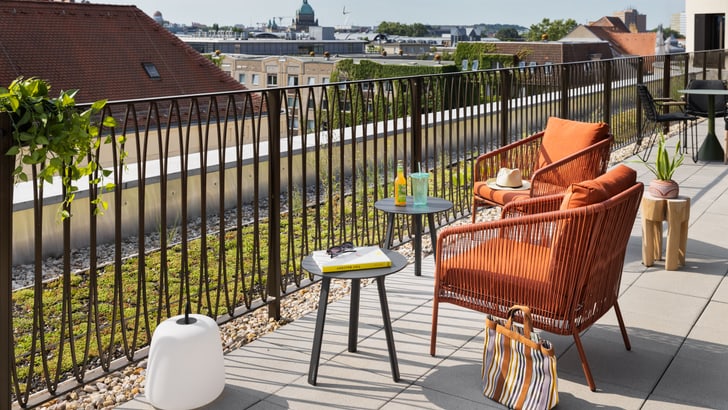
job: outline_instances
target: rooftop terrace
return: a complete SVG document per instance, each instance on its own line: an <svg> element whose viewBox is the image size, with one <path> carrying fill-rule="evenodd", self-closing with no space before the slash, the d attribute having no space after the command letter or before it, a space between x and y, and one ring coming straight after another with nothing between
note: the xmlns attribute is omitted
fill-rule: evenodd
<svg viewBox="0 0 728 410"><path fill-rule="evenodd" d="M613 311L585 332L582 338L598 390L589 391L572 338L542 334L554 343L558 356L560 409L608 408L645 409L727 408L728 398L724 380L728 367L728 331L724 325L728 312L728 177L728 166L718 162L698 162L686 161L676 174L682 194L692 198L686 266L674 271L664 271L664 260L647 269L641 262L641 223L639 214L628 246L619 300L633 350L625 351ZM414 277L412 265L386 279L401 379L398 383L392 381L375 285L362 288L358 353L347 352L348 298L329 305L317 387L307 384L307 375L316 314L307 315L225 356L226 386L221 396L206 409L346 408L351 409L462 409L501 408L481 395L480 371L482 356L484 315L446 304L441 305L437 357L428 355L432 303L434 259L428 255L423 262L423 276ZM653 175L630 157L625 162L639 171L639 179L647 184ZM142 394L120 409L152 409ZM698 126L698 135L706 135L706 122ZM674 147L677 138L670 138L667 145Z"/></svg>

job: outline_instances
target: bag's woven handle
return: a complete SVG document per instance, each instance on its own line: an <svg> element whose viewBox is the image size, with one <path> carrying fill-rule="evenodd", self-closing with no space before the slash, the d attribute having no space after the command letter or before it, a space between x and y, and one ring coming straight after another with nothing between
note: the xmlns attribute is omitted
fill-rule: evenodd
<svg viewBox="0 0 728 410"><path fill-rule="evenodd" d="M530 309L528 306L522 305L514 305L508 310L506 327L510 330L512 330L512 325L513 317L517 311L521 311L524 319L523 324L524 336L529 339L531 338L532 327L532 323Z"/></svg>

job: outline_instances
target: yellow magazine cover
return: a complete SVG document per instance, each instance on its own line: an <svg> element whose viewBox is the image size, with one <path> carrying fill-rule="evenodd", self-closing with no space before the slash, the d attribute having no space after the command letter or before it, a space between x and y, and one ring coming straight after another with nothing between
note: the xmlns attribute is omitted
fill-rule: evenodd
<svg viewBox="0 0 728 410"><path fill-rule="evenodd" d="M311 255L323 273L378 268L389 267L393 264L386 254L377 246L368 246L366 247L356 247L354 252L348 252L342 253L332 258L325 250L315 251Z"/></svg>

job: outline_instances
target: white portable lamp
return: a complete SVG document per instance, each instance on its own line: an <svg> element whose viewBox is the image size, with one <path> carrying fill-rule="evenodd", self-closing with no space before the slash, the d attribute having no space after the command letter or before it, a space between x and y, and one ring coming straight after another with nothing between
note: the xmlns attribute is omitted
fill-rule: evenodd
<svg viewBox="0 0 728 410"><path fill-rule="evenodd" d="M223 391L225 384L225 369L219 328L214 320L206 316L197 314L189 315L189 305L185 314L172 317L160 323L153 333L148 360L145 396L155 408L167 410L181 410L201 407L215 400Z"/></svg>

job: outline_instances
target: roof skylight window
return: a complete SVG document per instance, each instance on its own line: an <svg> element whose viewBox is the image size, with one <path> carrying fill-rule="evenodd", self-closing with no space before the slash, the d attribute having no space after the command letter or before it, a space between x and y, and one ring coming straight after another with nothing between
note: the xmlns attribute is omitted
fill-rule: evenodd
<svg viewBox="0 0 728 410"><path fill-rule="evenodd" d="M160 79L161 77L154 63L147 62L143 63L142 62L143 67L145 70L148 76L152 79Z"/></svg>

